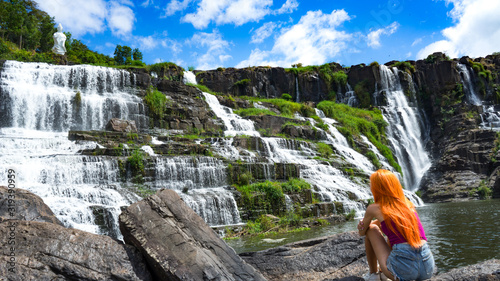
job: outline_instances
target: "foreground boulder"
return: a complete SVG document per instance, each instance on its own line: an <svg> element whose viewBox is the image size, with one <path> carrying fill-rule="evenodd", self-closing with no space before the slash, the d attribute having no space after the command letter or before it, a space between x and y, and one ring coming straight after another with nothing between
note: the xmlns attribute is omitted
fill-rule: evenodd
<svg viewBox="0 0 500 281"><path fill-rule="evenodd" d="M500 280L500 260L496 259L492 259L477 264L455 269L452 270L446 273L442 273L432 278L431 280L436 281L487 281Z"/></svg>
<svg viewBox="0 0 500 281"><path fill-rule="evenodd" d="M52 223L11 220L6 220L0 223L0 243L2 251L0 253L0 276L8 278L4 280L16 281L33 280L41 281L46 280L152 280L141 255L136 249L130 246L121 244L109 237L97 235L74 229L68 229Z"/></svg>
<svg viewBox="0 0 500 281"><path fill-rule="evenodd" d="M344 280L364 280L360 277L368 272L368 266L366 262L365 252L364 239L355 232L349 232L331 236L297 242L274 248L263 251L239 254L246 262L252 265L263 273L265 277L271 280L334 280L349 277Z"/></svg>
<svg viewBox="0 0 500 281"><path fill-rule="evenodd" d="M0 221L8 219L13 219L31 221L47 222L62 225L62 224L57 218L52 211L43 201L40 197L26 190L17 188L11 189L10 194L8 188L0 185ZM13 198L16 211L12 212L9 212L10 205L8 200ZM9 194L14 197L9 198Z"/></svg>
<svg viewBox="0 0 500 281"><path fill-rule="evenodd" d="M249 265L244 262L195 212L186 205L175 191L164 189L151 196L128 207L120 216L120 228L126 243L134 245L140 250L147 260L156 280L265 280L262 275Z"/></svg>

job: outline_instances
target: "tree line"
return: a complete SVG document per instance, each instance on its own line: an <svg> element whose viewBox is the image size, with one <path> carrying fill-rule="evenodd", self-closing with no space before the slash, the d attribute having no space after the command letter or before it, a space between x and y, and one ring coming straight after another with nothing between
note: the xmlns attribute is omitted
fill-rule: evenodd
<svg viewBox="0 0 500 281"><path fill-rule="evenodd" d="M54 44L53 35L57 30L54 18L45 12L39 9L37 3L32 0L0 0L0 59L55 63L61 60L51 50ZM71 32L64 32L67 38L66 43L66 57L68 61L78 64L92 64L105 66L126 65L144 66L142 54L138 48L133 49L127 46L117 45L113 57L90 50L86 45L79 40L72 38Z"/></svg>

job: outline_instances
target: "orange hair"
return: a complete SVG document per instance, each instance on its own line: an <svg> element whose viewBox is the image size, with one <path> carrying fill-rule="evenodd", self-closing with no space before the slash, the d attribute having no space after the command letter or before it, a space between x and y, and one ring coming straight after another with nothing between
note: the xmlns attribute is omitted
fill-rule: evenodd
<svg viewBox="0 0 500 281"><path fill-rule="evenodd" d="M387 226L391 231L395 232L392 222L394 222L395 227L408 243L410 245L414 248L418 248L422 244L420 236L418 221L415 215L415 211L413 203L408 200L404 195L402 187L396 175L387 170L380 169L370 176L371 185L371 190L374 197L374 201L379 204L382 213Z"/></svg>

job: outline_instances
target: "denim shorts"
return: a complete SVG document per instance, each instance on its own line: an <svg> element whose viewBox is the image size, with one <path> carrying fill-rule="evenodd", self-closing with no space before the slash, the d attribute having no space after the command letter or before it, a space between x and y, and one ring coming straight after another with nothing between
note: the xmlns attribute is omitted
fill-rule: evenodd
<svg viewBox="0 0 500 281"><path fill-rule="evenodd" d="M427 243L425 243L420 248L414 249L408 244L395 244L387 260L387 268L399 281L416 280L421 280L430 279L433 273L435 266L434 258Z"/></svg>

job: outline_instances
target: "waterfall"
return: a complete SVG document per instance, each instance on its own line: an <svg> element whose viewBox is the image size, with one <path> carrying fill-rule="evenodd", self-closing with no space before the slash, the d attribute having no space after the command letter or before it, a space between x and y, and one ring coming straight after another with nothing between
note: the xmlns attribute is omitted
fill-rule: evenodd
<svg viewBox="0 0 500 281"><path fill-rule="evenodd" d="M352 107L357 107L359 104L359 102L356 95L354 90L351 87L349 83L346 84L347 89L346 93L343 94L339 91L337 95L336 102L346 104ZM339 88L340 90L340 85Z"/></svg>
<svg viewBox="0 0 500 281"><path fill-rule="evenodd" d="M64 225L95 233L108 234L117 238L121 237L118 227L118 216L121 211L119 207L126 206L140 198L122 188L119 176L119 167L117 162L109 157L77 155L77 150L95 148L96 144L92 142L72 142L67 139L67 133L34 131L16 128L0 128L0 177L2 181L7 178L6 169L13 166L16 171L18 178L18 187L29 190L42 198ZM100 230L96 222L99 212L104 212L108 219L105 223L110 229Z"/></svg>
<svg viewBox="0 0 500 281"><path fill-rule="evenodd" d="M216 96L205 92L203 92L206 101L210 107L219 118L222 119L226 127L225 136L244 135L257 136L261 136L255 129L252 121L241 118L239 115L234 114L231 108L221 105L218 100Z"/></svg>
<svg viewBox="0 0 500 281"><path fill-rule="evenodd" d="M474 105L481 105L481 100L477 94L474 88L474 84L473 84L469 70L467 66L463 64L458 63L457 65L462 81L463 87L465 94L467 102Z"/></svg>
<svg viewBox="0 0 500 281"><path fill-rule="evenodd" d="M196 79L196 75L191 71L186 71L188 72L184 72L184 76L183 80L184 84L192 84L196 85L197 83Z"/></svg>
<svg viewBox="0 0 500 281"><path fill-rule="evenodd" d="M0 108L5 108L0 114L1 126L22 128L36 130L64 132L70 130L86 130L103 129L111 118L134 120L139 128L147 128L149 119L145 114L145 110L140 97L130 93L134 88L133 82L135 79L133 75L126 71L109 68L85 65L69 66L55 66L44 63L26 63L14 61L6 61L1 72Z"/></svg>
<svg viewBox="0 0 500 281"><path fill-rule="evenodd" d="M409 105L402 88L398 74L399 70L395 67L391 69L384 65L380 65L380 72L381 79L380 84L380 93L385 91L387 98L387 106L381 106L384 118L389 125L386 130L388 139L392 147L396 157L402 169L403 175L403 183L406 189L414 191L418 189L421 179L424 174L430 167L431 163L427 152L425 151L423 142L426 138L420 121L425 119L420 114L417 108ZM410 85L414 82L410 80Z"/></svg>
<svg viewBox="0 0 500 281"><path fill-rule="evenodd" d="M483 110L480 116L482 121L480 126L485 129L500 130L500 107L497 105L491 105L483 103L474 88L474 84L472 80L473 75L473 71L470 71L469 67L463 64L457 64L462 81L467 101L472 104L478 106L482 106Z"/></svg>
<svg viewBox="0 0 500 281"><path fill-rule="evenodd" d="M98 143L85 141L69 141L67 132L72 129L95 130L103 129L108 119L113 117L135 120L139 127L147 127L149 118L144 113L142 99L135 94L134 76L126 71L86 65L70 66L57 66L40 63L26 63L6 61L1 72L0 86L0 181L5 182L7 168L14 167L18 176L18 187L26 189L40 196L65 226L100 234L106 234L121 240L121 234L118 228L118 217L123 206L128 206L141 198L131 191L137 187L131 183L124 183L120 176L120 166L117 157L79 155L80 150L98 148ZM182 198L210 224L215 225L239 223L239 215L232 193L222 188L227 185L225 178L225 166L218 160L207 157L175 157L171 158L156 156L150 145L141 147L155 163L155 175L144 187L176 189ZM80 93L81 102L75 104L76 93ZM185 186L192 188L182 193ZM157 140L153 141L157 144L162 144Z"/></svg>

